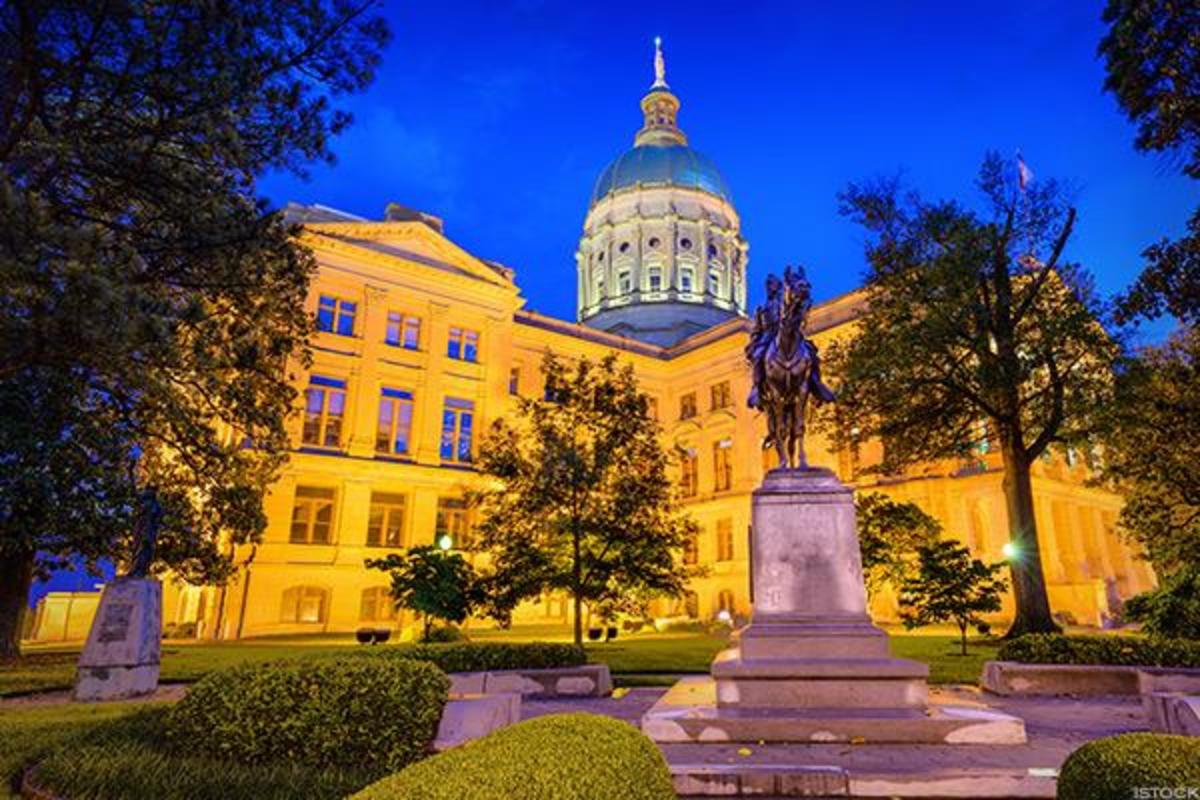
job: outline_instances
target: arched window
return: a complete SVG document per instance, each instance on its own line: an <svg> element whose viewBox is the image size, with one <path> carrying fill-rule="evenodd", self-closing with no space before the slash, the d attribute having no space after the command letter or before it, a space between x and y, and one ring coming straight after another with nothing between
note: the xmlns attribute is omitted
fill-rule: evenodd
<svg viewBox="0 0 1200 800"><path fill-rule="evenodd" d="M364 589L361 594L360 611L360 621L389 621L395 618L394 604L387 587L381 586L375 586Z"/></svg>
<svg viewBox="0 0 1200 800"><path fill-rule="evenodd" d="M286 590L283 594L281 617L281 622L302 623L324 623L327 619L329 592L324 588L313 586L296 586Z"/></svg>
<svg viewBox="0 0 1200 800"><path fill-rule="evenodd" d="M733 590L723 589L718 593L717 604L718 611L723 610L733 613L735 609L734 606L735 602Z"/></svg>

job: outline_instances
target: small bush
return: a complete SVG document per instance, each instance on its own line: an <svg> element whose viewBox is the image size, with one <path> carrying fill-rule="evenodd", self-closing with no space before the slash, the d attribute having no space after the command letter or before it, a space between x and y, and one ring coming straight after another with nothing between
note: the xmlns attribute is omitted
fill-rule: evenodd
<svg viewBox="0 0 1200 800"><path fill-rule="evenodd" d="M516 669L557 668L582 665L588 661L584 650L572 644L558 643L496 643L470 643L439 645L417 645L374 649L363 654L370 656L383 656L432 662L445 672L467 672Z"/></svg>
<svg viewBox="0 0 1200 800"><path fill-rule="evenodd" d="M289 762L243 764L234 759L190 754L166 745L166 709L147 709L108 724L99 725L48 755L36 767L34 778L37 785L58 796L81 800L140 800L145 797L160 800L227 800L231 798L254 798L258 800L317 800L343 798L378 777L382 772L307 766Z"/></svg>
<svg viewBox="0 0 1200 800"><path fill-rule="evenodd" d="M436 734L449 689L449 679L433 664L404 659L374 659L351 657L340 660L287 661L261 665L247 665L211 673L199 681L167 714L167 732L170 742L187 750L249 763L285 760L318 767L351 766L369 770L396 770L423 756Z"/></svg>
<svg viewBox="0 0 1200 800"><path fill-rule="evenodd" d="M1165 577L1160 586L1153 590L1130 598L1126 603L1124 611L1127 618L1142 623L1143 630L1154 636L1167 637L1200 638L1200 569L1193 568Z"/></svg>
<svg viewBox="0 0 1200 800"><path fill-rule="evenodd" d="M458 628L454 626L445 625L431 628L423 639L424 643L453 643L466 641L468 637Z"/></svg>
<svg viewBox="0 0 1200 800"><path fill-rule="evenodd" d="M997 657L1001 660L1042 664L1156 666L1192 668L1200 667L1200 641L1181 639L1160 639L1126 636L1069 636L1057 634L1029 634L1007 642L1000 649Z"/></svg>
<svg viewBox="0 0 1200 800"><path fill-rule="evenodd" d="M1174 789L1200 789L1200 738L1141 733L1131 733L1089 742L1073 752L1062 767L1058 781L1057 800L1126 800L1136 797L1135 788ZM1165 793L1158 796L1172 796Z"/></svg>
<svg viewBox="0 0 1200 800"><path fill-rule="evenodd" d="M676 800L666 762L654 744L628 723L602 716L575 713L547 716L529 720L425 760L372 785L352 797L357 800L573 800Z"/></svg>

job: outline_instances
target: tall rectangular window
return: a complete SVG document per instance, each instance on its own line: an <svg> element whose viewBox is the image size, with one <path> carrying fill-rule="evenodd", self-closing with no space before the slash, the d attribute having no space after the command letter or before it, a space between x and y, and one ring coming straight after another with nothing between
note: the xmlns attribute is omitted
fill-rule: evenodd
<svg viewBox="0 0 1200 800"><path fill-rule="evenodd" d="M515 367L510 369L508 390L510 395L515 395L519 394L520 378L520 368Z"/></svg>
<svg viewBox="0 0 1200 800"><path fill-rule="evenodd" d="M401 548L404 544L404 526L406 499L403 494L372 492L368 518L367 545L375 547Z"/></svg>
<svg viewBox="0 0 1200 800"><path fill-rule="evenodd" d="M328 544L332 542L335 491L329 488L297 486L295 494L289 541L298 544Z"/></svg>
<svg viewBox="0 0 1200 800"><path fill-rule="evenodd" d="M319 375L311 375L306 394L306 403L302 434L302 443L322 447L335 448L340 447L346 401L346 381Z"/></svg>
<svg viewBox="0 0 1200 800"><path fill-rule="evenodd" d="M442 432L440 446L440 456L443 461L470 463L472 459L473 405L471 401L447 397L444 404Z"/></svg>
<svg viewBox="0 0 1200 800"><path fill-rule="evenodd" d="M684 452L681 461L681 471L680 484L681 494L685 497L694 497L698 491L698 459L695 449L689 449Z"/></svg>
<svg viewBox="0 0 1200 800"><path fill-rule="evenodd" d="M662 271L660 267L651 267L648 271L648 290L651 292L660 292L662 288Z"/></svg>
<svg viewBox="0 0 1200 800"><path fill-rule="evenodd" d="M470 533L469 514L465 501L460 498L439 497L438 501L435 534L435 543L440 546L443 535L449 537L449 545L451 549L460 550L471 550L473 544Z"/></svg>
<svg viewBox="0 0 1200 800"><path fill-rule="evenodd" d="M388 315L385 337L386 344L412 350L419 350L421 321L419 317L391 310Z"/></svg>
<svg viewBox="0 0 1200 800"><path fill-rule="evenodd" d="M710 387L710 398L712 410L724 409L732 405L732 397L730 383L729 381L722 381L715 384Z"/></svg>
<svg viewBox="0 0 1200 800"><path fill-rule="evenodd" d="M448 357L453 359L474 362L478 362L478 352L479 334L475 331L457 327L451 327L449 331L447 353Z"/></svg>
<svg viewBox="0 0 1200 800"><path fill-rule="evenodd" d="M718 520L716 528L717 548L717 561L731 561L734 557L734 552L732 528L732 520L728 518Z"/></svg>
<svg viewBox="0 0 1200 800"><path fill-rule="evenodd" d="M394 455L409 455L413 408L413 396L409 391L385 387L381 391L375 445L376 452Z"/></svg>
<svg viewBox="0 0 1200 800"><path fill-rule="evenodd" d="M692 392L680 396L680 409L679 418L682 420L691 419L697 415L696 393Z"/></svg>
<svg viewBox="0 0 1200 800"><path fill-rule="evenodd" d="M690 293L693 291L694 277L693 271L689 268L684 268L680 270L679 279L680 291L684 293Z"/></svg>
<svg viewBox="0 0 1200 800"><path fill-rule="evenodd" d="M714 483L714 491L724 491L731 488L732 480L732 439L723 439L713 443Z"/></svg>
<svg viewBox="0 0 1200 800"><path fill-rule="evenodd" d="M630 272L626 270L623 270L618 273L618 290L621 295L628 295L632 290L632 277Z"/></svg>
<svg viewBox="0 0 1200 800"><path fill-rule="evenodd" d="M683 563L686 565L696 565L698 562L698 539L696 534L689 534L685 541L683 552Z"/></svg>
<svg viewBox="0 0 1200 800"><path fill-rule="evenodd" d="M317 327L319 331L329 332L345 336L353 336L355 331L355 319L357 311L357 303L329 295L320 295L318 304L317 319Z"/></svg>

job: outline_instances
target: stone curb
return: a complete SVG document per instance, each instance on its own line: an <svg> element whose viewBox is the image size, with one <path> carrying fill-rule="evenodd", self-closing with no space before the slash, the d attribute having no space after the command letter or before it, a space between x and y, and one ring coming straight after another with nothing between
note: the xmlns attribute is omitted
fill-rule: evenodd
<svg viewBox="0 0 1200 800"><path fill-rule="evenodd" d="M1200 669L1117 665L1080 665L1036 664L1007 661L987 661L984 665L979 685L988 692L1004 696L1021 695L1063 695L1086 696L1111 695L1137 695L1155 691L1184 691L1200 693Z"/></svg>

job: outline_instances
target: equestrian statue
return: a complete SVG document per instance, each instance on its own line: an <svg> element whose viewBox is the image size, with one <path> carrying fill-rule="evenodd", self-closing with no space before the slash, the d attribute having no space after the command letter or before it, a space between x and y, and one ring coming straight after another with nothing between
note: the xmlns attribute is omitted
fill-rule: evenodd
<svg viewBox="0 0 1200 800"><path fill-rule="evenodd" d="M805 414L810 395L818 404L834 402L835 394L820 379L818 348L804 335L807 317L812 304L811 289L803 268L786 266L782 280L772 273L766 280L767 301L755 311L754 326L745 352L753 371L753 385L747 402L750 408L766 411L769 430L762 448L774 446L783 469L807 469L807 462L804 450Z"/></svg>

